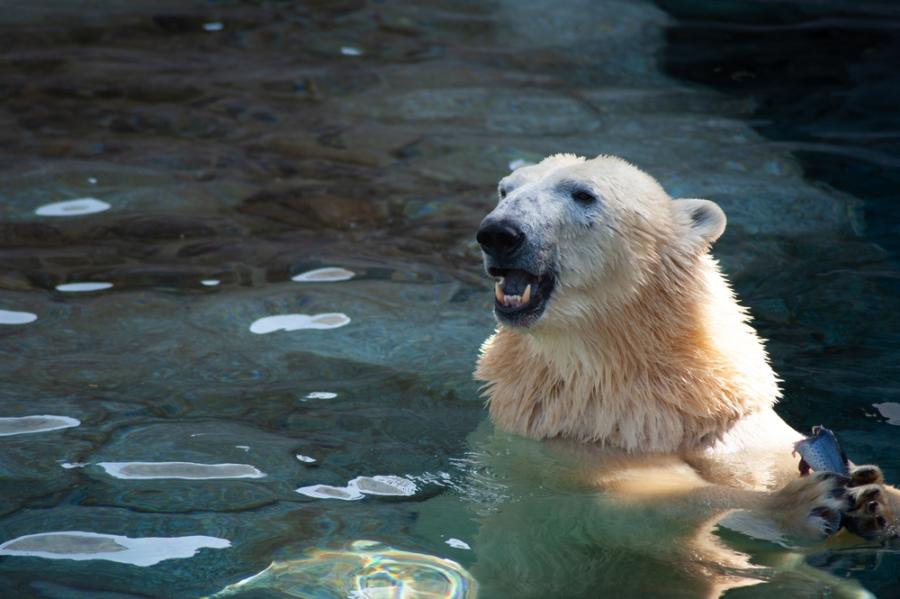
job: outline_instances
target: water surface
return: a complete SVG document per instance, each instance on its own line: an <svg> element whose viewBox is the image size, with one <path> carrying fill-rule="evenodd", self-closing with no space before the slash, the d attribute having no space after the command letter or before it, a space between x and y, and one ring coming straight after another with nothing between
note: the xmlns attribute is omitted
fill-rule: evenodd
<svg viewBox="0 0 900 599"><path fill-rule="evenodd" d="M0 418L55 419L80 425L39 429L22 420L6 420L0 450L0 541L31 553L0 556L0 595L7 597L195 597L212 594L278 564L301 563L296 576L400 554L476 575L482 597L697 595L682 563L616 546L615 536L654 526L651 515L636 513L597 544L566 530L544 544L532 544L541 515L559 514L566 522L601 522L607 516L585 490L519 487L487 466L496 451L534 469L551 462L537 445L490 434L471 373L479 345L492 329L490 282L481 276L474 229L493 203L496 181L514 165L557 152L620 154L659 178L673 196L712 198L727 211L730 228L715 250L766 337L788 394L778 410L798 429L827 421L854 460L878 462L892 480L900 480L895 413L883 407L899 401L896 213L896 87L868 85L891 61L893 10L819 3L820 13L718 11L713 3L689 14L676 2L504 2L108 2L87 7L65 2L33 2L0 14ZM816 573L777 575L783 548L718 532L750 559L740 574L760 583L730 593L766 597L827 593L831 574L856 580L882 597L897 590L897 554L885 550L819 551L798 558ZM860 33L839 92L807 93L812 79L785 73L827 73L845 38L869 28L879 35ZM760 76L742 62L759 58L744 37L763 31L766 65L783 65L802 48L810 58L756 89L739 86ZM138 550L147 539L169 539L170 558L144 565L106 557ZM521 548L522 570L502 569L492 558L491 532ZM52 552L32 537L82 545ZM562 556L575 576L548 567Z"/></svg>

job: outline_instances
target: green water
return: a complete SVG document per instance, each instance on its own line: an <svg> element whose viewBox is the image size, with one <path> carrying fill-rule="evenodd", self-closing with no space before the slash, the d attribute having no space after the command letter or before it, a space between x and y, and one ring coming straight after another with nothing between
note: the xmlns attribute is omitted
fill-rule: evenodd
<svg viewBox="0 0 900 599"><path fill-rule="evenodd" d="M618 521L586 489L523 485L490 466L498 455L538 473L564 467L535 444L491 433L471 372L479 345L492 331L490 282L483 277L474 232L511 163L559 152L620 154L656 176L673 196L712 198L725 209L730 226L715 250L766 338L787 394L778 411L799 430L821 422L835 430L852 459L877 462L896 482L900 329L897 290L895 79L891 80L895 15L889 7L857 14L838 2L832 13L766 16L704 7L685 15L683 5L641 2L340 2L14 2L0 9L0 311L0 418L48 415L58 419L0 420L0 541L41 555L0 555L0 596L61 598L196 597L211 594L278 563L348 551L321 571L346 573L364 539L394 551L424 554L423 563L472 572L484 597L697 596L697 582L680 556L622 541L639 532L664 544L679 527L637 511ZM745 553L753 566L735 574L762 582L728 596L822 596L844 577L883 597L900 596L895 550L812 551L802 554L719 530L721 541ZM779 19L795 19L800 30L830 18L831 36L763 36L768 79L740 74L756 53L738 30L781 26ZM294 330L250 331L263 317L302 314ZM816 57L842 68L835 88L815 87ZM345 588L325 575L300 597L346 597ZM352 272L338 281L291 280L302 273L330 267ZM21 537L61 531L92 533L42 544ZM869 31L880 33L859 36L848 64L840 31ZM89 282L111 284L91 292L58 286ZM245 596L286 596L265 584ZM47 205L88 198L58 215Z"/></svg>

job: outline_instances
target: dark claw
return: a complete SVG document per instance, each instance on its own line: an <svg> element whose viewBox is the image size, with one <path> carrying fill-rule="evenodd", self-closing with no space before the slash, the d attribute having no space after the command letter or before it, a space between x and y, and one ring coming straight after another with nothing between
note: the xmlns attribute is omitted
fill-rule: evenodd
<svg viewBox="0 0 900 599"><path fill-rule="evenodd" d="M820 506L812 509L809 513L810 517L817 517L821 518L825 521L825 525L824 529L828 535L832 534L839 528L841 520L841 514L835 512L824 506Z"/></svg>
<svg viewBox="0 0 900 599"><path fill-rule="evenodd" d="M873 500L880 497L881 493L880 489L876 488L865 491L861 496L861 500L866 501Z"/></svg>
<svg viewBox="0 0 900 599"><path fill-rule="evenodd" d="M861 467L852 472L853 486L860 486L873 483L880 481L882 476L880 470L876 467Z"/></svg>
<svg viewBox="0 0 900 599"><path fill-rule="evenodd" d="M832 498L839 498L844 497L846 493L846 489L842 487L838 487L829 491L828 496Z"/></svg>

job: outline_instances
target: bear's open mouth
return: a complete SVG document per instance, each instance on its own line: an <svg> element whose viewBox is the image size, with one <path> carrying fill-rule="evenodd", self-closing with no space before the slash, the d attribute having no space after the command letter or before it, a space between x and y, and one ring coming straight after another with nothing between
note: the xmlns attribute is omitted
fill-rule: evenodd
<svg viewBox="0 0 900 599"><path fill-rule="evenodd" d="M495 312L500 319L508 323L523 326L531 325L542 312L555 284L555 278L550 274L536 275L520 269L510 269L491 267L488 273L495 278Z"/></svg>

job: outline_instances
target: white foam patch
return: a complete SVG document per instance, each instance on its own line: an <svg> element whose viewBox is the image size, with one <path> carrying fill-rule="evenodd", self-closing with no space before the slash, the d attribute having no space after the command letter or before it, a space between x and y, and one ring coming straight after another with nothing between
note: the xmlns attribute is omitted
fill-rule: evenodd
<svg viewBox="0 0 900 599"><path fill-rule="evenodd" d="M98 199L89 197L43 205L35 210L35 214L42 216L52 216L59 217L76 216L97 213L108 210L111 206L107 203Z"/></svg>
<svg viewBox="0 0 900 599"><path fill-rule="evenodd" d="M336 499L350 501L362 499L365 496L357 489L349 485L346 487L336 487L328 485L320 485L322 484L302 487L295 490L296 492L312 498L327 499Z"/></svg>
<svg viewBox="0 0 900 599"><path fill-rule="evenodd" d="M351 46L343 46L340 50L341 54L348 56L359 56L363 54L362 50L358 48Z"/></svg>
<svg viewBox="0 0 900 599"><path fill-rule="evenodd" d="M87 180L88 183L92 185L94 185L98 183L98 179L94 177L89 177Z"/></svg>
<svg viewBox="0 0 900 599"><path fill-rule="evenodd" d="M250 331L256 334L266 334L281 330L288 331L307 329L321 330L339 328L350 323L350 318L343 313L324 313L315 315L295 314L279 315L266 317L256 320L250 327Z"/></svg>
<svg viewBox="0 0 900 599"><path fill-rule="evenodd" d="M308 456L300 454L296 454L296 459L301 462L306 463L313 463L317 461L315 458Z"/></svg>
<svg viewBox="0 0 900 599"><path fill-rule="evenodd" d="M234 447L242 450L246 452L249 452L250 450L250 446L244 445L235 445Z"/></svg>
<svg viewBox="0 0 900 599"><path fill-rule="evenodd" d="M203 29L208 32L220 31L224 28L224 24L221 22L208 22L203 24Z"/></svg>
<svg viewBox="0 0 900 599"><path fill-rule="evenodd" d="M326 267L305 272L294 276L291 280L297 282L332 282L343 281L351 279L355 276L354 272L343 268L333 267Z"/></svg>
<svg viewBox="0 0 900 599"><path fill-rule="evenodd" d="M111 476L121 479L139 480L162 479L176 479L199 480L226 479L261 478L267 475L251 465L226 463L218 464L204 464L189 462L101 462L96 465L101 467Z"/></svg>
<svg viewBox="0 0 900 599"><path fill-rule="evenodd" d="M449 538L444 542L448 545L452 547L458 549L469 550L472 548L467 543L461 540L454 538Z"/></svg>
<svg viewBox="0 0 900 599"><path fill-rule="evenodd" d="M79 426L82 423L77 419L65 416L45 415L30 415L32 416L12 417L4 417L0 418L0 436L8 436L12 435L37 433L57 430Z"/></svg>
<svg viewBox="0 0 900 599"><path fill-rule="evenodd" d="M205 286L218 286L221 282L220 280L216 279L204 279L206 280L201 280L201 284Z"/></svg>
<svg viewBox="0 0 900 599"><path fill-rule="evenodd" d="M57 290L63 292L90 292L108 289L113 287L113 283L107 282L83 282L79 283L68 283L55 286Z"/></svg>
<svg viewBox="0 0 900 599"><path fill-rule="evenodd" d="M38 557L49 559L90 560L104 560L141 566L151 566L165 560L187 558L193 557L201 548L223 549L232 546L227 539L205 536L161 537L132 538L125 536L79 531L60 531L27 535L8 541L0 545L0 555Z"/></svg>
<svg viewBox="0 0 900 599"><path fill-rule="evenodd" d="M60 466L65 469L74 469L83 468L89 465L88 463L82 462L77 462L73 463L63 462Z"/></svg>
<svg viewBox="0 0 900 599"><path fill-rule="evenodd" d="M354 500L362 499L364 495L397 496L413 496L417 490L415 483L409 479L393 475L378 475L371 477L360 476L349 481L346 487L336 487L328 485L313 485L299 488L294 491L310 497L331 499Z"/></svg>
<svg viewBox="0 0 900 599"><path fill-rule="evenodd" d="M415 494L417 490L415 483L408 479L402 477L391 475L378 475L371 477L358 477L352 480L348 483L348 487L356 487L361 493L373 495L392 496L411 496Z"/></svg>
<svg viewBox="0 0 900 599"><path fill-rule="evenodd" d="M332 399L336 398L339 394L332 392L324 392L321 391L317 392L312 392L306 395L305 398L310 399Z"/></svg>
<svg viewBox="0 0 900 599"><path fill-rule="evenodd" d="M900 426L900 403L892 402L886 402L874 404L873 405L883 417L887 418L888 424Z"/></svg>
<svg viewBox="0 0 900 599"><path fill-rule="evenodd" d="M37 315L32 313L26 312L4 310L0 310L0 324L11 325L28 324L38 319Z"/></svg>

